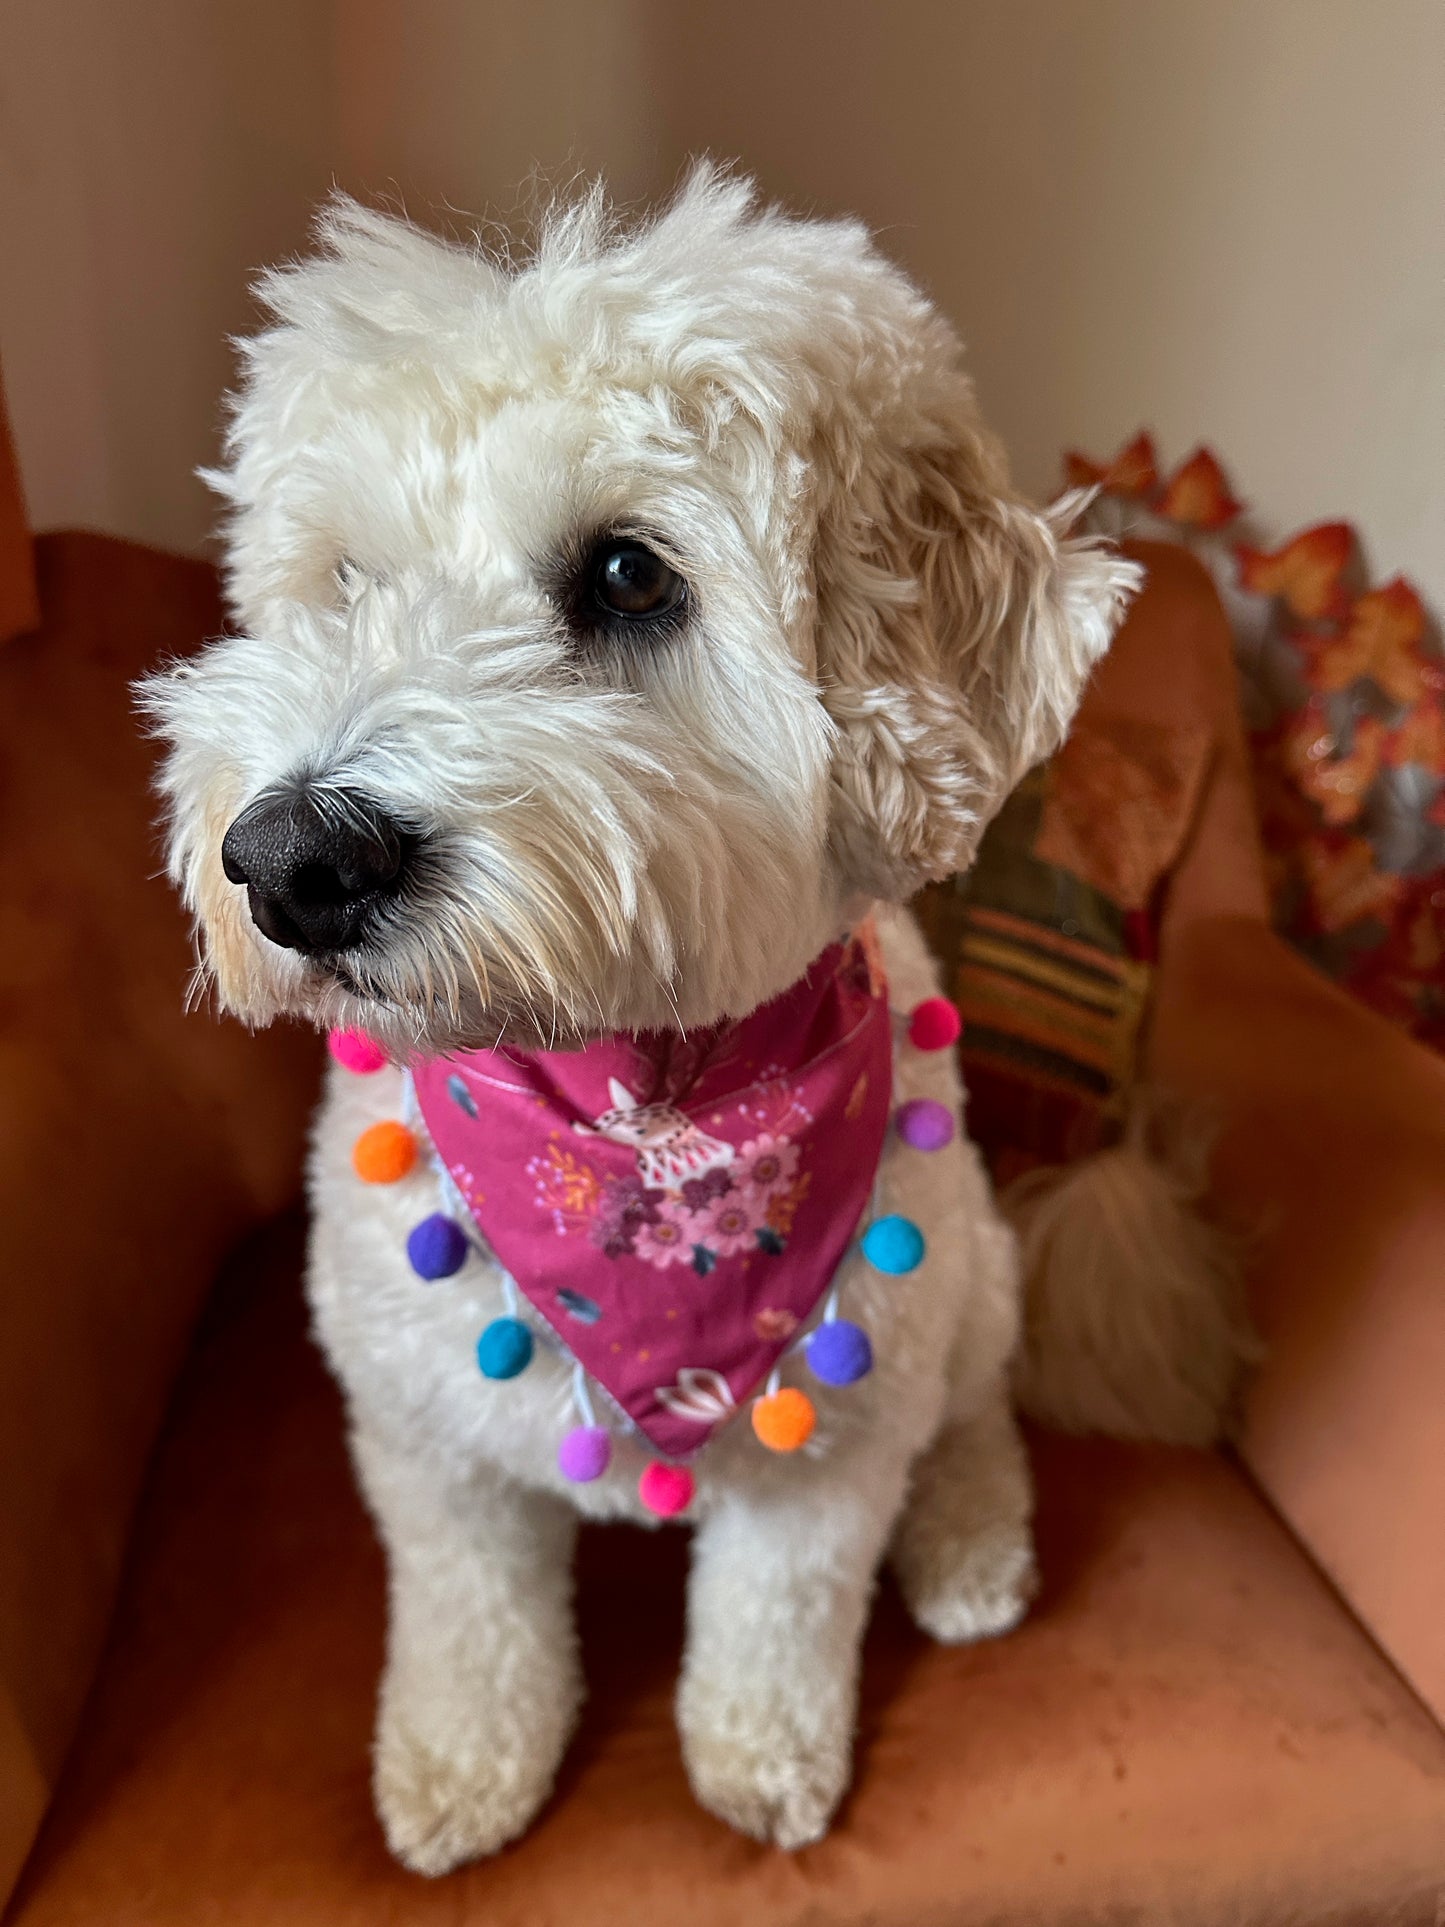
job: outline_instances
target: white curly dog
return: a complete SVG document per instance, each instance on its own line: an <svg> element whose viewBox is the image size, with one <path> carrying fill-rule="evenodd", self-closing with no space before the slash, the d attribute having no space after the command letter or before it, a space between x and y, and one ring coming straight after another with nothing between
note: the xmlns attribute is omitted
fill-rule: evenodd
<svg viewBox="0 0 1445 1927"><path fill-rule="evenodd" d="M525 1051L717 1025L777 998L844 932L875 911L892 1002L904 1009L937 990L932 966L902 905L923 881L963 868L1011 785L1058 744L1137 579L1134 567L1012 493L998 448L980 427L954 332L855 223L800 220L757 206L748 184L701 167L657 220L623 229L596 193L552 217L531 257L507 264L340 199L322 216L319 254L264 279L272 325L248 344L219 490L230 502L228 571L238 632L149 685L147 700L165 738L174 873L200 922L206 966L225 1005L253 1024L285 1014L369 1033L393 1062L367 1078L335 1067L315 1132L310 1292L319 1339L346 1392L356 1466L390 1561L390 1630L375 1744L376 1803L394 1853L434 1875L518 1836L548 1796L583 1696L569 1572L578 1515L656 1522L636 1494L647 1445L623 1427L606 1474L579 1485L556 1469L576 1371L559 1346L544 1346L520 1379L478 1373L476 1335L496 1306L496 1269L478 1259L445 1288L421 1287L403 1253L408 1230L435 1205L436 1177L425 1161L391 1185L361 1186L350 1158L359 1131L399 1113L406 1062L505 1042ZM879 1562L890 1557L918 1625L951 1642L1003 1632L1023 1615L1033 1586L1030 1485L1006 1381L1020 1317L1016 1249L966 1141L918 1158L889 1138L881 1171L893 1208L925 1230L930 1259L906 1282L846 1256L841 1284L875 1348L872 1374L821 1408L809 1450L781 1457L729 1424L696 1460L686 1655L676 1709L698 1800L738 1829L791 1848L822 1835L849 1779L861 1635ZM897 1095L962 1104L951 1051L898 1053Z"/></svg>

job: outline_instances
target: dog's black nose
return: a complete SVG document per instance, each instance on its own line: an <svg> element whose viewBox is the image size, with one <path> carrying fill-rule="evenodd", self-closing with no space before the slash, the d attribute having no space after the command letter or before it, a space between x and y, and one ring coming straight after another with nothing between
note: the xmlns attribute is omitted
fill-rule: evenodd
<svg viewBox="0 0 1445 1927"><path fill-rule="evenodd" d="M222 866L230 882L246 886L251 917L263 934L277 945L309 954L339 952L356 944L379 908L401 888L413 839L370 800L352 792L303 788L261 796L231 823L222 844Z"/></svg>

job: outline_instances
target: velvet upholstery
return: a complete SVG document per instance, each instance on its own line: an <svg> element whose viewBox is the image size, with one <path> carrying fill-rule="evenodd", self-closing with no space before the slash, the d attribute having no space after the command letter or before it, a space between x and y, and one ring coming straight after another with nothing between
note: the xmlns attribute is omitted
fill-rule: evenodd
<svg viewBox="0 0 1445 1927"><path fill-rule="evenodd" d="M1445 1156L1445 1061L1339 990L1251 919L1221 919L1194 925L1179 942L1162 979L1153 1049L1160 1079L1208 1100L1224 1126L1214 1165L1215 1199L1234 1224L1250 1230L1255 1314L1269 1352L1250 1389L1241 1450L1257 1479L1441 1721L1445 1721Z"/></svg>
<svg viewBox="0 0 1445 1927"><path fill-rule="evenodd" d="M33 543L28 524L3 391L0 386L0 644L35 627L39 617L34 564Z"/></svg>
<svg viewBox="0 0 1445 1927"><path fill-rule="evenodd" d="M883 1591L867 1644L857 1784L830 1839L793 1857L744 1841L694 1806L683 1774L671 1709L681 1633L683 1535L612 1527L584 1533L579 1590L589 1705L554 1799L528 1837L493 1861L426 1883L390 1862L369 1809L367 1749L382 1637L382 1565L345 1463L341 1403L304 1336L297 1283L301 1230L293 1222L250 1243L230 1265L177 1398L136 1534L132 1572L80 1750L20 1892L8 1927L193 1927L204 1920L262 1926L612 1927L997 1924L1429 1921L1445 1832L1445 1740L1236 1468L1214 1455L1037 1439L1043 1596L1019 1633L972 1649L940 1649L912 1631L890 1586Z"/></svg>
<svg viewBox="0 0 1445 1927"><path fill-rule="evenodd" d="M239 1026L184 1007L192 957L185 919L163 875L148 779L152 757L131 704L130 682L163 655L190 649L222 621L213 570L100 536L59 534L36 541L42 622L0 651L0 799L5 875L0 894L0 1199L8 1287L0 1297L0 1846L15 1869L47 1790L59 1772L102 1640L143 1470L192 1326L218 1262L242 1230L295 1196L306 1106L315 1087L316 1040L293 1029L252 1040Z"/></svg>

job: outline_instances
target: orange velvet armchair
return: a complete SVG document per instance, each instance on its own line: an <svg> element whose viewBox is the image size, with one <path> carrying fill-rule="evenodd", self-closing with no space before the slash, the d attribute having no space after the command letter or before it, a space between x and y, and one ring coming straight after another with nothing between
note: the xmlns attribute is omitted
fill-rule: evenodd
<svg viewBox="0 0 1445 1927"><path fill-rule="evenodd" d="M678 1536L589 1532L579 1582L590 1705L555 1799L529 1837L497 1859L429 1885L388 1861L370 1811L366 1755L382 1628L382 1568L343 1459L343 1413L303 1330L296 1187L318 1047L294 1031L255 1037L182 1006L190 959L181 917L157 870L145 750L129 710L128 681L166 649L186 649L221 620L209 571L102 538L68 535L36 544L39 611L20 588L0 665L5 847L0 1182L8 1261L0 1333L0 1886L14 1876L9 1927L484 1921L491 1927L770 1923L1438 1922L1445 1870L1445 1682L1441 1379L1445 1376L1445 1068L1312 974L1269 934L1225 627L1204 576L1181 552L1149 548L1150 583L1088 699L1092 713L1210 722L1215 754L1201 816L1170 885L1149 1055L1153 1073L1220 1106L1219 1197L1261 1227L1250 1256L1256 1309L1272 1350L1251 1399L1242 1457L1035 1437L1043 1595L1023 1629L976 1650L931 1648L883 1587L867 1649L857 1783L829 1840L790 1858L733 1836L690 1801L670 1715L682 1616ZM5 569L32 561L12 500Z"/></svg>

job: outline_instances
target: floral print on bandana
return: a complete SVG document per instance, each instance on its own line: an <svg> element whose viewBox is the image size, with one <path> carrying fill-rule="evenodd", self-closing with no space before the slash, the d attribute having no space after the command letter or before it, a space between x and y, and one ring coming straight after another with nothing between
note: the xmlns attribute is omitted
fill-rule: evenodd
<svg viewBox="0 0 1445 1927"><path fill-rule="evenodd" d="M700 1175L682 1175L688 1167L680 1161L667 1168L640 1146L638 1173L611 1177L595 1171L585 1158L554 1141L527 1165L539 1204L562 1234L583 1234L608 1258L635 1256L661 1270L687 1263L702 1278L711 1275L720 1260L748 1253L782 1256L798 1205L808 1193L809 1173L800 1170L799 1148L780 1130L763 1132L735 1149L725 1145L726 1162L714 1156ZM681 1113L670 1112L676 1138L690 1123ZM797 1102L789 1107L803 1123L812 1121ZM654 1105L646 1109L665 1113L670 1107Z"/></svg>
<svg viewBox="0 0 1445 1927"><path fill-rule="evenodd" d="M790 990L749 1017L690 1036L611 1037L571 1052L475 1051L412 1066L418 1104L437 1156L517 1292L660 1452L688 1455L750 1395L817 1307L856 1231L873 1185L890 1105L892 1044L886 993L859 941L832 945Z"/></svg>

